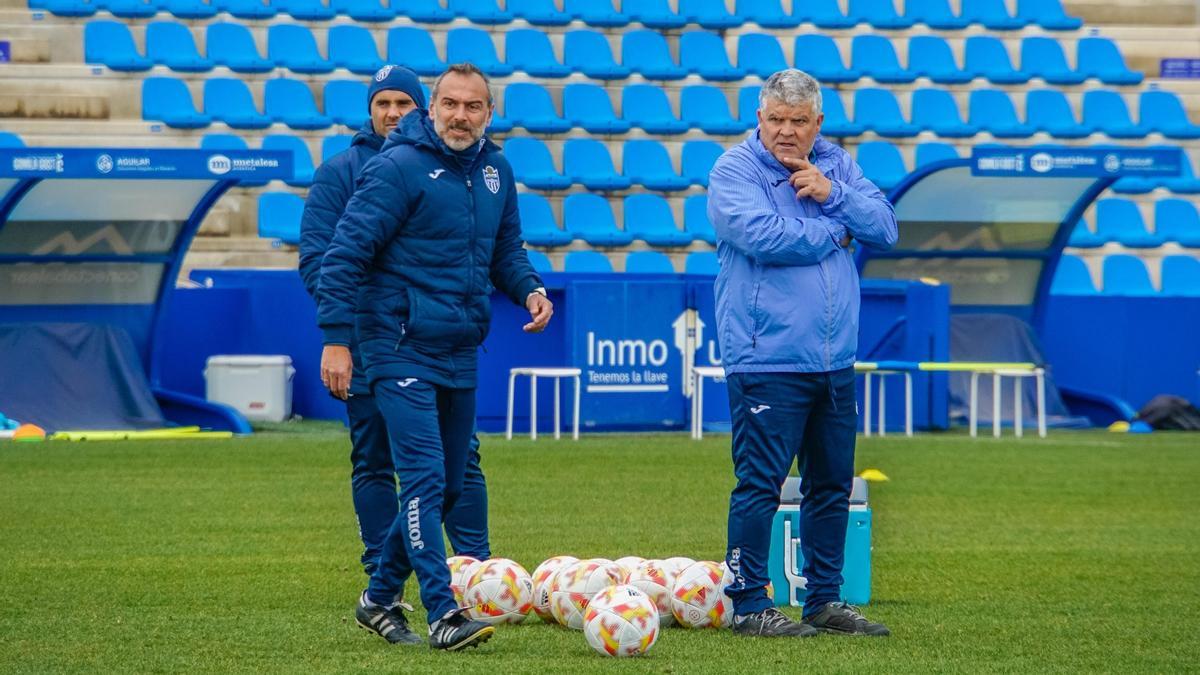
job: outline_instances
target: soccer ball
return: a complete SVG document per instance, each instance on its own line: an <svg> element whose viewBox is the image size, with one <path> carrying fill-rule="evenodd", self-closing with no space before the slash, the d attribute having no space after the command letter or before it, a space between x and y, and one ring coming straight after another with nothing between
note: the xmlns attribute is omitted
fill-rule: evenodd
<svg viewBox="0 0 1200 675"><path fill-rule="evenodd" d="M456 555L446 559L451 575L451 587L457 606L464 607L463 592L475 568L480 564L479 560L469 556Z"/></svg>
<svg viewBox="0 0 1200 675"><path fill-rule="evenodd" d="M565 566L579 561L574 556L555 556L544 561L536 568L532 576L533 588L533 610L544 622L549 623L554 620L550 610L550 603L551 585L557 572Z"/></svg>
<svg viewBox="0 0 1200 675"><path fill-rule="evenodd" d="M644 654L652 647L657 638L659 627L658 611L651 599L632 585L620 585L607 588L597 593L590 602L584 616L584 633L589 645L602 655L622 657Z"/></svg>
<svg viewBox="0 0 1200 675"><path fill-rule="evenodd" d="M671 592L676 576L675 571L658 560L645 560L637 566L628 579L627 583L637 588L647 595L655 605L659 613L660 627L666 627L676 624L671 608Z"/></svg>
<svg viewBox="0 0 1200 675"><path fill-rule="evenodd" d="M592 597L598 592L608 587L622 584L622 573L615 563L605 560L585 560L573 563L562 568L554 577L551 589L550 609L553 616L561 625L578 630L583 628L584 613Z"/></svg>
<svg viewBox="0 0 1200 675"><path fill-rule="evenodd" d="M681 572L688 567L696 563L696 561L690 558L680 556L668 558L662 561L664 567L673 571L677 574Z"/></svg>
<svg viewBox="0 0 1200 675"><path fill-rule="evenodd" d="M640 564L645 560L638 556L625 556L614 561L617 565L621 567L625 574L626 580Z"/></svg>
<svg viewBox="0 0 1200 675"><path fill-rule="evenodd" d="M690 566L679 573L672 588L671 609L676 619L683 627L698 628L712 627L717 628L728 626L732 619L732 601L724 593L724 589L733 581L733 577L724 565L709 561L701 561Z"/></svg>
<svg viewBox="0 0 1200 675"><path fill-rule="evenodd" d="M472 617L493 625L504 623L521 623L532 609L533 591L532 578L520 564L506 558L492 558L478 565L471 576L464 593L464 600Z"/></svg>

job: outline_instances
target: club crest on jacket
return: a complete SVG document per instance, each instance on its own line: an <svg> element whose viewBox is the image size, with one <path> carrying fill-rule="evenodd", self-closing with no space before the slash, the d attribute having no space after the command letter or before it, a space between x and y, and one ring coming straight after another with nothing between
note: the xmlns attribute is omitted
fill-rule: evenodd
<svg viewBox="0 0 1200 675"><path fill-rule="evenodd" d="M494 194L498 193L500 185L499 171L491 165L487 165L483 170L484 181L487 188Z"/></svg>

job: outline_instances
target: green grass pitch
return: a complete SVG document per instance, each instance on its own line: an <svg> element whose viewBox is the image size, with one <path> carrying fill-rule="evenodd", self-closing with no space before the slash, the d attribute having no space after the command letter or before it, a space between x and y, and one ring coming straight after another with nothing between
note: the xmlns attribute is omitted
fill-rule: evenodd
<svg viewBox="0 0 1200 675"><path fill-rule="evenodd" d="M879 467L892 480L871 485L874 514L873 600L866 614L890 625L894 637L879 639L824 637L800 641L745 640L725 631L665 630L648 657L618 661L593 654L580 633L529 621L505 627L484 647L460 655L393 647L353 625L352 606L364 583L349 490L348 440L334 424L287 425L232 442L0 443L0 672L568 672L743 673L790 672L1179 672L1200 670L1200 560L1200 440L1186 435L1137 436L1058 432L1047 439L971 440L959 434L859 440L858 468ZM728 435L711 435L698 444L681 435L590 435L579 442L484 439L484 468L489 480L493 550L532 569L549 555L723 558L726 504L732 482Z"/></svg>

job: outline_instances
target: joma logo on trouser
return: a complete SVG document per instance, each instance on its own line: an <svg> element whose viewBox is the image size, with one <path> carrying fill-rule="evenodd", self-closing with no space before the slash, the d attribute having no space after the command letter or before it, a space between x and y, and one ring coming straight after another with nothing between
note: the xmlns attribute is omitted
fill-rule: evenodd
<svg viewBox="0 0 1200 675"><path fill-rule="evenodd" d="M406 518L407 518L408 534L410 540L410 544L413 549L424 549L424 544L421 535L419 519L420 515L419 506L419 498L413 498L408 504Z"/></svg>

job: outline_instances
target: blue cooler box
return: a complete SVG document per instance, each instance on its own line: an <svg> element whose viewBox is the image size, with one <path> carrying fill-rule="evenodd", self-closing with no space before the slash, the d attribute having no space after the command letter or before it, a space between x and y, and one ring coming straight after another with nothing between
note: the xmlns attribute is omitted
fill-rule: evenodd
<svg viewBox="0 0 1200 675"><path fill-rule="evenodd" d="M806 581L802 575L804 561L800 545L799 478L789 477L785 482L781 492L782 503L773 520L769 561L769 570L776 605L802 606L806 595ZM862 605L869 603L871 590L871 529L872 513L867 501L867 482L861 478L855 477L850 503L843 572L844 582L841 591L841 599L851 604Z"/></svg>

